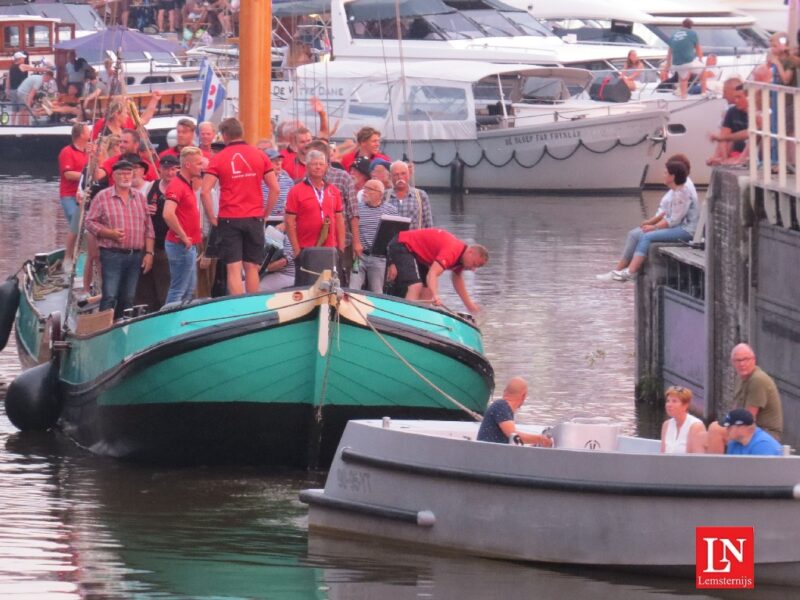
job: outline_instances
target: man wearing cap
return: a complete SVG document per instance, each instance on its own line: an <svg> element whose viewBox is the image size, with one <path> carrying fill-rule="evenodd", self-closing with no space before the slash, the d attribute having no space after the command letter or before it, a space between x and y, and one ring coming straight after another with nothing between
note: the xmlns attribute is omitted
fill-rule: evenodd
<svg viewBox="0 0 800 600"><path fill-rule="evenodd" d="M480 307L472 301L467 291L463 275L463 270L474 270L483 266L488 262L488 251L484 246L476 244L468 245L443 229L420 229L402 232L389 243L387 251L387 281L394 282L395 295L400 295L405 288L405 298L409 300L430 300L436 306L442 305L438 292L438 279L445 270L451 270L453 287L470 313L475 314L480 311Z"/></svg>
<svg viewBox="0 0 800 600"><path fill-rule="evenodd" d="M9 68L9 73L5 80L5 88L6 96L11 104L12 119L15 117L20 105L26 100L18 95L19 86L23 83L30 73L39 71L38 69L26 63L27 55L23 52L18 51L13 54L12 63ZM16 123L13 119L11 124ZM25 123L28 123L26 118Z"/></svg>
<svg viewBox="0 0 800 600"><path fill-rule="evenodd" d="M370 178L370 159L366 157L359 157L352 162L348 170L348 172L353 179L355 188L357 193L360 193L366 183Z"/></svg>
<svg viewBox="0 0 800 600"><path fill-rule="evenodd" d="M721 423L728 431L727 455L771 455L778 456L782 455L782 449L779 443L773 437L756 425L752 413L746 409L740 408L729 412Z"/></svg>
<svg viewBox="0 0 800 600"><path fill-rule="evenodd" d="M383 184L386 191L390 191L392 188L392 181L390 171L391 165L390 161L380 157L375 157L370 162L370 178L377 179Z"/></svg>
<svg viewBox="0 0 800 600"><path fill-rule="evenodd" d="M115 181L114 185L98 193L92 201L86 223L87 230L97 238L102 268L102 292L100 311L113 308L115 318L121 318L125 310L132 307L140 272L149 272L152 267L154 251L154 231L144 196L131 188L134 165L127 161L119 160L113 167Z"/></svg>
<svg viewBox="0 0 800 600"><path fill-rule="evenodd" d="M226 263L228 294L235 295L258 292L259 287L259 271L264 255L264 222L271 212L278 199L280 188L270 160L265 154L243 140L244 133L241 122L234 118L227 118L221 122L219 130L227 146L212 158L202 180L201 198L208 220L217 227L220 243L220 260ZM220 189L219 208L215 213L212 198L212 188L218 184ZM268 185L269 193L266 208L263 201L260 184L262 180ZM245 272L245 286L242 285L242 268Z"/></svg>
<svg viewBox="0 0 800 600"><path fill-rule="evenodd" d="M503 393L503 397L492 402L483 417L477 436L477 441L507 444L517 435L523 443L539 445L545 447L552 447L553 442L550 437L540 434L533 434L517 431L514 420L514 413L524 404L528 391L528 385L524 378L514 377L508 381Z"/></svg>
<svg viewBox="0 0 800 600"><path fill-rule="evenodd" d="M282 216L285 211L286 199L290 190L294 185L294 181L282 168L284 157L279 151L273 148L269 148L264 151L270 160L275 171L280 190L278 200L271 212L271 216ZM262 182L262 195L266 206L269 190L264 182Z"/></svg>
<svg viewBox="0 0 800 600"><path fill-rule="evenodd" d="M410 169L404 161L395 161L391 166L390 170L393 186L388 195L388 202L396 208L399 216L411 218L410 229L424 229L433 227L432 213L429 198L426 192L417 188L410 186L409 182L410 176Z"/></svg>
<svg viewBox="0 0 800 600"><path fill-rule="evenodd" d="M17 89L17 100L18 104L25 104L29 109L33 109L37 93L41 92L49 96L57 93L53 71L48 69L41 72L28 75L19 85ZM26 119L27 115L22 117Z"/></svg>
<svg viewBox="0 0 800 600"><path fill-rule="evenodd" d="M151 311L157 311L164 305L170 285L170 269L165 250L165 240L169 228L164 220L163 213L166 200L166 190L170 183L177 175L180 165L179 159L169 154L159 161L160 179L152 184L146 196L148 213L150 214L154 232L154 255L152 269L147 273L142 274L138 280L135 304L139 305L143 304L148 306Z"/></svg>
<svg viewBox="0 0 800 600"><path fill-rule="evenodd" d="M754 351L747 343L740 343L734 347L731 353L731 363L737 374L733 402L734 406L749 411L753 416L757 425L780 443L783 430L783 418L782 405L779 392L774 380L757 365ZM709 426L707 447L709 453L722 453L727 441L727 431L714 423Z"/></svg>

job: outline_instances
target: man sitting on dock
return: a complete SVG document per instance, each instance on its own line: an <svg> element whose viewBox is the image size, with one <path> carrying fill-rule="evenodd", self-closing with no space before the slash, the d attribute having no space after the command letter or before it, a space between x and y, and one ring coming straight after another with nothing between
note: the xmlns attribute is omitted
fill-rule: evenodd
<svg viewBox="0 0 800 600"><path fill-rule="evenodd" d="M486 442L501 443L509 443L516 435L523 443L548 447L552 447L553 443L552 439L542 434L531 434L516 430L514 414L522 405L527 397L528 387L527 382L522 377L513 377L507 384L504 390L502 398L494 401L489 407L483 417L478 433L477 440Z"/></svg>
<svg viewBox="0 0 800 600"><path fill-rule="evenodd" d="M728 432L729 441L727 445L727 455L769 455L778 456L782 455L782 449L780 445L772 436L756 425L752 413L745 409L740 408L733 410L728 413L722 423Z"/></svg>
<svg viewBox="0 0 800 600"><path fill-rule="evenodd" d="M734 405L750 412L753 416L756 424L779 443L783 432L783 418L782 405L779 392L774 380L757 365L753 349L747 343L740 343L734 347L731 353L731 360L738 377L734 390ZM728 430L715 423L709 425L707 452L722 454L728 439Z"/></svg>
<svg viewBox="0 0 800 600"><path fill-rule="evenodd" d="M387 251L387 282L393 282L394 295L402 295L405 288L404 297L409 300L431 301L434 306L441 306L442 302L438 294L438 279L445 270L451 270L453 286L469 312L476 315L481 308L471 300L463 276L463 270L474 270L483 266L488 262L488 250L483 246L478 244L468 245L443 229L418 229L402 232L389 243Z"/></svg>

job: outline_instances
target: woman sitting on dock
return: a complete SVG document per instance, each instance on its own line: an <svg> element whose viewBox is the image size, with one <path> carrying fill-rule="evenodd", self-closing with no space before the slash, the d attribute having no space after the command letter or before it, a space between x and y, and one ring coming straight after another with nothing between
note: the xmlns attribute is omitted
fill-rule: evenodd
<svg viewBox="0 0 800 600"><path fill-rule="evenodd" d="M649 246L652 242L666 242L689 241L693 238L699 217L699 202L694 184L689 177L690 164L685 155L677 154L670 157L666 165L665 182L670 189L662 198L655 216L642 222L640 226L629 231L622 255L615 269L596 276L599 281L618 281L623 282L631 280L641 267L646 257Z"/></svg>
<svg viewBox="0 0 800 600"><path fill-rule="evenodd" d="M663 423L661 434L661 453L704 453L706 430L702 420L688 413L693 395L690 389L677 386L672 386L666 390L665 411L669 418Z"/></svg>

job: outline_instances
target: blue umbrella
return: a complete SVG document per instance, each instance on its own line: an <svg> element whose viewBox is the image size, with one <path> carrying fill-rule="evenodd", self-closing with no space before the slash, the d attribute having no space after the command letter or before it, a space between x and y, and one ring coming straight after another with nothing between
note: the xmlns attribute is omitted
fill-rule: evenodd
<svg viewBox="0 0 800 600"><path fill-rule="evenodd" d="M144 58L143 52L148 52L153 55L159 54L180 53L184 50L180 45L170 41L143 34L137 31L118 26L114 26L95 34L58 43L55 48L61 50L74 51L77 56L85 58L89 63L100 63L105 57L105 51L110 50L121 55L124 60L140 59Z"/></svg>

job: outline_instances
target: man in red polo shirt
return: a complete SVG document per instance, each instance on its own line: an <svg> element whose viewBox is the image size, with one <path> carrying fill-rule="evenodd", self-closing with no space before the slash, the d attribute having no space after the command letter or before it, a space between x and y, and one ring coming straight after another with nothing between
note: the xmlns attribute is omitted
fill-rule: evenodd
<svg viewBox="0 0 800 600"><path fill-rule="evenodd" d="M165 239L165 251L168 259L170 272L170 285L165 304L187 302L192 299L197 281L196 261L197 257L196 245L202 241L202 235L200 219L196 196L192 186L192 181L201 177L203 161L202 151L198 147L188 146L182 149L180 157L181 165L180 172L169 184L166 190L163 217L169 229Z"/></svg>
<svg viewBox="0 0 800 600"><path fill-rule="evenodd" d="M78 200L78 190L81 177L88 160L87 149L91 133L91 128L84 124L78 123L72 126L71 135L72 142L60 151L58 159L60 179L59 188L59 194L62 207L69 226L64 261L64 272L69 273L72 268L73 252L77 237L80 218L80 210Z"/></svg>
<svg viewBox="0 0 800 600"><path fill-rule="evenodd" d="M140 151L141 138L138 132L132 129L124 129L121 135L119 147L120 153L105 160L97 169L95 173L95 179L99 181L108 176L108 186L114 185L114 171L113 166L120 160L122 156L129 154L137 154L149 164L144 176L145 181L156 181L158 178L158 171L146 155Z"/></svg>
<svg viewBox="0 0 800 600"><path fill-rule="evenodd" d="M380 158L391 163L391 159L387 155L380 153L381 133L377 130L368 126L360 128L356 135L356 140L358 145L357 149L352 152L346 154L341 158L341 163L344 170L349 171L351 166L356 159L360 157L365 157L371 161L376 158Z"/></svg>
<svg viewBox="0 0 800 600"><path fill-rule="evenodd" d="M170 155L180 158L182 149L190 146L194 146L196 126L195 122L189 118L181 118L176 125L176 146L165 149L159 155L159 159L164 157ZM204 157L210 160L213 156L210 149L204 150L200 148Z"/></svg>
<svg viewBox="0 0 800 600"><path fill-rule="evenodd" d="M227 265L227 276L228 292L234 296L244 292L253 293L259 291L259 269L264 256L264 223L278 199L280 188L270 161L264 153L243 141L244 132L241 124L236 118L228 118L221 122L219 130L226 147L211 159L202 181L201 198L205 212L212 225L216 226L220 245L220 257ZM218 182L220 187L219 212L215 215L211 194L212 189ZM269 190L266 208L262 200L261 181L265 182ZM242 286L242 267L245 271L245 287Z"/></svg>
<svg viewBox="0 0 800 600"><path fill-rule="evenodd" d="M303 180L292 187L287 197L285 216L286 233L291 243L295 257L299 257L300 253L304 248L316 246L335 247L343 252L345 243L345 227L342 198L337 187L326 182L324 178L328 168L327 160L324 154L317 150L308 151L307 174Z"/></svg>
<svg viewBox="0 0 800 600"><path fill-rule="evenodd" d="M403 231L389 243L387 254L387 281L393 282L397 289L407 287L405 298L411 300L430 299L436 307L442 304L438 292L438 279L445 270L451 270L453 286L469 312L475 315L481 308L472 301L467 291L463 276L463 270L474 270L488 263L488 251L483 245L468 245L443 229L432 228Z"/></svg>
<svg viewBox="0 0 800 600"><path fill-rule="evenodd" d="M305 127L300 127L294 131L292 145L283 151L284 161L282 167L285 172L296 182L302 180L305 175L306 167L306 155L307 147L313 140L310 130Z"/></svg>

